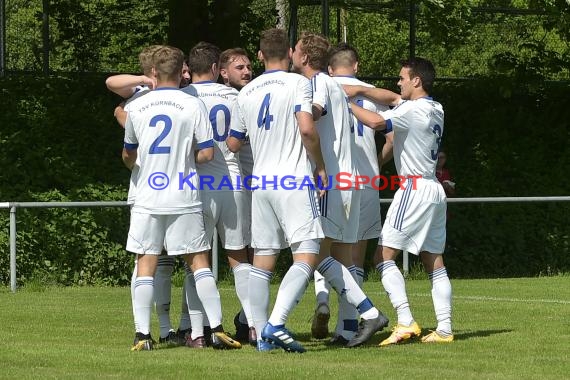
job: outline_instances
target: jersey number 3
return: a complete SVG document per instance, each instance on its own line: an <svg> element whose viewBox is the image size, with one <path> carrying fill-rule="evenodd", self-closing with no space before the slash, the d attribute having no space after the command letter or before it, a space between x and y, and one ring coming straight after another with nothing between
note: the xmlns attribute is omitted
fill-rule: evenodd
<svg viewBox="0 0 570 380"><path fill-rule="evenodd" d="M270 99L270 95L268 92L264 98L259 111L257 120L257 124L259 128L265 127L265 130L269 130L271 125L271 123L273 120L273 116L269 112Z"/></svg>
<svg viewBox="0 0 570 380"><path fill-rule="evenodd" d="M160 121L164 123L164 128L158 137L154 141L151 145L149 150L149 154L169 154L171 149L170 146L158 146L166 137L170 133L172 126L172 121L169 116L161 114L153 117L150 122L149 127L156 127Z"/></svg>
<svg viewBox="0 0 570 380"><path fill-rule="evenodd" d="M436 151L432 150L431 151L431 156L433 160L437 160L438 158L438 154L440 150L441 143L442 137L442 131L440 125L436 124L435 124L432 130L433 132L436 136L436 141L437 147Z"/></svg>

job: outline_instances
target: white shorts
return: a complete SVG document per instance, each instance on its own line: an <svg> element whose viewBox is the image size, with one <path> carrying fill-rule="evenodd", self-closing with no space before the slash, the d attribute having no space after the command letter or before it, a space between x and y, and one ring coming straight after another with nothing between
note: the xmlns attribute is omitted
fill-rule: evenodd
<svg viewBox="0 0 570 380"><path fill-rule="evenodd" d="M360 209L358 233L358 241L379 238L381 231L381 221L379 191L368 187L366 187L359 192L361 193L360 200Z"/></svg>
<svg viewBox="0 0 570 380"><path fill-rule="evenodd" d="M396 249L404 250L417 255L423 251L438 254L443 253L446 239L446 197L442 186L434 180L422 179L417 179L417 185L415 191L412 186L412 179L406 181L405 189L398 189L388 211L381 235L380 245Z"/></svg>
<svg viewBox="0 0 570 380"><path fill-rule="evenodd" d="M168 251L168 255L179 255L207 251L210 247L209 242L206 238L204 227L202 211L190 213L170 215L164 215L140 213L132 211L126 249L128 251L139 254L145 254L160 255L163 248Z"/></svg>
<svg viewBox="0 0 570 380"><path fill-rule="evenodd" d="M272 190L254 190L252 197L252 225L251 229L252 247L259 249L281 249L289 247L291 244L308 240L325 238L323 232L319 215L318 198L314 190L305 188L301 190L288 190L282 189Z"/></svg>
<svg viewBox="0 0 570 380"><path fill-rule="evenodd" d="M204 218L204 224L207 241L211 241L215 227L216 227L224 248L232 250L237 250L242 249L250 243L249 216L246 207L247 197L244 191L202 191L201 196Z"/></svg>
<svg viewBox="0 0 570 380"><path fill-rule="evenodd" d="M360 202L361 190L340 190L332 189L327 191L324 197L320 199L320 207L322 218L323 231L326 237L345 243L354 243L358 241Z"/></svg>

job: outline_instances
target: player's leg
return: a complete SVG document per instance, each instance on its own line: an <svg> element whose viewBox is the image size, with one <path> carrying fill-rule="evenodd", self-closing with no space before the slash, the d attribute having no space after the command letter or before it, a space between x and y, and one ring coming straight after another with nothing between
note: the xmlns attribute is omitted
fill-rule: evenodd
<svg viewBox="0 0 570 380"><path fill-rule="evenodd" d="M262 338L284 349L289 352L305 352L304 347L296 341L292 335L285 327L289 315L292 310L299 302L305 292L313 272L319 248L319 243L318 239L314 239L292 244L291 248L293 255L293 263L283 278L280 285L272 312L262 332Z"/></svg>
<svg viewBox="0 0 570 380"><path fill-rule="evenodd" d="M395 262L400 250L388 247L378 246L374 261L377 269L380 275L383 286L397 314L398 322L394 328L391 335L380 343L380 346L384 346L399 343L420 335L422 331L416 322L415 322L411 312L407 295L404 277Z"/></svg>
<svg viewBox="0 0 570 380"><path fill-rule="evenodd" d="M174 268L175 258L167 255L163 252L158 258L158 262L154 279L154 284L155 288L154 292L155 302L155 306L158 317L160 332L159 343L170 345L177 345L178 341L176 334L171 325L170 318L171 290L171 283L172 273Z"/></svg>
<svg viewBox="0 0 570 380"><path fill-rule="evenodd" d="M345 346L354 336L358 329L358 317L359 315L355 307L344 298L340 295L338 295L338 310L337 323L335 329L335 334L329 343ZM352 248L354 244L343 243L337 242L333 242L331 249L332 256L344 266L346 267L360 288L356 271L356 267L353 263L352 256Z"/></svg>
<svg viewBox="0 0 570 380"><path fill-rule="evenodd" d="M165 230L164 223L164 217L160 215L143 214L132 212L126 248L129 251L137 254L136 276L133 293L135 309L135 319L138 326L132 351L148 350L152 350L153 346L153 341L150 332L152 306L154 302L154 276L158 260L158 256L162 250L163 246Z"/></svg>
<svg viewBox="0 0 570 380"><path fill-rule="evenodd" d="M257 340L255 328L254 329L249 302L249 278L251 269L251 265L248 260L246 246L250 243L249 222L249 214L245 206L249 203L245 193L231 191L223 192L217 191L214 196L216 205L217 229L223 246L226 250L230 267L234 275L236 293L242 307L241 310L234 319L234 323L236 327L236 339L243 342L248 342L253 345L256 345Z"/></svg>
<svg viewBox="0 0 570 380"><path fill-rule="evenodd" d="M318 271L314 271L314 285L316 296L317 305L316 306L311 327L311 336L317 339L324 339L329 335L328 324L330 317L330 308L329 303L330 285L322 275Z"/></svg>
<svg viewBox="0 0 570 380"><path fill-rule="evenodd" d="M444 192L441 186L435 186L439 192L439 202L433 202L427 215L430 216L430 226L423 241L420 257L427 272L432 285L432 296L436 317L438 324L436 330L430 334L422 338L422 342L449 342L453 341L453 337L451 320L452 314L452 290L443 259L443 251L445 246L446 234L446 216L447 210ZM429 253L434 251L436 254Z"/></svg>
<svg viewBox="0 0 570 380"><path fill-rule="evenodd" d="M355 307L360 315L361 319L356 335L348 342L347 347L355 347L364 343L375 333L382 330L388 323L388 319L378 310L360 288L347 268L330 256L330 248L332 242L328 237L321 242L321 249L317 259L321 261L317 266L317 270L323 275L339 295L350 304Z"/></svg>
<svg viewBox="0 0 570 380"><path fill-rule="evenodd" d="M253 325L256 331L262 332L268 320L268 311L270 299L270 283L277 260L280 249L260 249L256 248L254 254L254 259L250 274L249 281L250 311L251 309ZM258 351L264 351L272 349L271 345L265 344L262 340L261 334L257 334L257 347Z"/></svg>
<svg viewBox="0 0 570 380"><path fill-rule="evenodd" d="M165 245L170 255L183 255L186 262L194 274L197 293L212 327L212 344L214 348L241 348L240 344L232 339L224 333L222 325L222 314L220 297L213 274L210 268L209 257L209 243L206 237L202 212L190 213L170 216L166 231Z"/></svg>
<svg viewBox="0 0 570 380"><path fill-rule="evenodd" d="M357 241L359 202L359 196L358 191L350 191L330 190L321 204L321 208L323 215L323 229L327 237L321 243L321 248L318 258L319 262L317 269L327 280L344 301L356 309L360 315L361 321L358 326L358 330L352 339L347 343L347 347L355 347L364 343L376 332L381 330L388 324L388 320L373 304L358 285L350 271L340 262L331 255L333 241L352 243ZM337 258L352 266L350 246L346 248L344 244L336 247L335 251ZM351 207L351 200L355 198L355 207ZM349 210L348 216L345 210Z"/></svg>
<svg viewBox="0 0 570 380"><path fill-rule="evenodd" d="M135 254L134 266L132 275L131 280L130 291L131 289L131 295L132 307L135 332L138 331L138 323L136 318L135 305L135 298L134 296L136 279L137 275L137 259Z"/></svg>
<svg viewBox="0 0 570 380"><path fill-rule="evenodd" d="M432 254L425 251L420 254L424 267L427 272L432 285L432 298L437 321L438 322L436 330L426 336L422 337L422 342L430 343L449 342L453 341L452 325L451 323L452 309L451 305L452 295L452 289L443 260L442 254Z"/></svg>
<svg viewBox="0 0 570 380"><path fill-rule="evenodd" d="M228 257L228 261L234 275L234 282L237 296L243 309L234 317L234 325L236 325L236 339L240 341L245 341L255 345L257 341L256 331L253 325L249 296L249 281L252 265L248 263L247 252L245 248L237 250L226 250ZM240 315L246 316L245 324L240 320Z"/></svg>
<svg viewBox="0 0 570 380"><path fill-rule="evenodd" d="M154 275L156 268L159 255L147 254L137 256L137 277L135 283L135 309L136 319L138 323L138 330L135 337L138 339L132 349L134 351L145 350L152 349L152 340L150 330L152 308L154 300ZM151 345L149 346L149 341Z"/></svg>
<svg viewBox="0 0 570 380"><path fill-rule="evenodd" d="M191 329L192 325L189 312L189 308L187 300L187 292L186 279L183 284L182 290L181 301L181 309L180 314L179 325L178 329L176 333L178 338L179 345L184 345L191 333ZM184 263L185 277L188 272L190 272L185 262Z"/></svg>
<svg viewBox="0 0 570 380"><path fill-rule="evenodd" d="M186 336L185 345L190 348L205 348L209 339L208 334L211 335L211 331L205 331L204 322L205 313L196 289L196 283L192 272L186 263L184 264L186 276L185 274L184 286L186 299L187 309L191 325L190 333Z"/></svg>
<svg viewBox="0 0 570 380"><path fill-rule="evenodd" d="M352 245L351 250L352 260L355 267L356 278L355 278L359 286L363 287L362 286L364 282L364 263L368 244L368 240L361 240L356 243Z"/></svg>

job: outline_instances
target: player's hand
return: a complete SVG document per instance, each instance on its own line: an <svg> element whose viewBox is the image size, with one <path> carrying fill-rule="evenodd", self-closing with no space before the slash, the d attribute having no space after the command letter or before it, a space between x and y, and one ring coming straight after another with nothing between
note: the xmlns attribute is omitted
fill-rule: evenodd
<svg viewBox="0 0 570 380"><path fill-rule="evenodd" d="M142 74L141 79L142 84L147 86L152 90L154 90L156 88L157 84L156 78L152 77L149 77Z"/></svg>
<svg viewBox="0 0 570 380"><path fill-rule="evenodd" d="M349 98L351 98L360 95L361 88L364 86L356 85L342 85L343 88Z"/></svg>
<svg viewBox="0 0 570 380"><path fill-rule="evenodd" d="M325 194L329 184L328 181L328 177L324 167L322 168L316 168L314 172L314 178L316 186L316 190L320 198L324 197Z"/></svg>

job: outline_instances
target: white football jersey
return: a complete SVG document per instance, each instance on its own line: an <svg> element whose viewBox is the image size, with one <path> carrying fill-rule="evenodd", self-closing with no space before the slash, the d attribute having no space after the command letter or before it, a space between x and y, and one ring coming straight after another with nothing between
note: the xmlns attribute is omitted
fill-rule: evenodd
<svg viewBox="0 0 570 380"><path fill-rule="evenodd" d="M131 205L135 204L134 203L136 192L136 184L138 176L139 169L140 163L138 157L132 169L130 178L129 187L127 198L127 204ZM130 108L129 106L132 101L150 92L150 88L147 86L138 86L133 89L134 93L130 98L125 101L125 105L124 110L128 113Z"/></svg>
<svg viewBox="0 0 570 380"><path fill-rule="evenodd" d="M395 166L399 175L404 176L421 176L427 179L435 179L435 171L444 128L444 112L441 105L430 97L424 97L419 99L405 101L393 109L380 113L386 121L388 132L391 128L394 132L393 146Z"/></svg>
<svg viewBox="0 0 570 380"><path fill-rule="evenodd" d="M315 75L311 80L313 91L313 104L317 104L323 108L323 113L320 119L315 123L319 134L321 149L325 163L326 170L328 175L334 177L331 185L336 186L338 183L336 178L338 173L346 173L343 180L354 183L357 173L352 156L352 151L354 142L352 113L349 107L348 99L341 85L325 73L321 72ZM346 183L341 183L341 186L346 186Z"/></svg>
<svg viewBox="0 0 570 380"><path fill-rule="evenodd" d="M136 193L133 210L141 213L160 214L169 214L186 213L201 208L198 179L196 173L194 153L196 149L213 148L212 130L209 124L206 108L202 101L175 88L158 88L130 103L125 130L125 149L137 149L140 167L136 184Z"/></svg>
<svg viewBox="0 0 570 380"><path fill-rule="evenodd" d="M211 185L202 185L204 190L210 189L210 186L214 189L225 190L238 190L238 178L240 174L240 167L237 155L231 152L228 148L225 142L229 132L231 117L231 111L239 93L236 89L214 82L196 82L181 90L184 92L197 97L203 101L206 107L213 132L214 148L215 148L213 160L203 164L197 164L198 173L202 178L203 183L205 183L205 177L210 177L215 180Z"/></svg>
<svg viewBox="0 0 570 380"><path fill-rule="evenodd" d="M274 176L278 176L278 181L285 176L299 180L312 177L311 165L305 148L302 142L298 124L295 116L296 112L306 112L312 114L311 86L309 80L298 74L277 70L265 72L250 82L240 91L236 105L232 114L231 135L243 140L248 134L254 159L253 174L260 180L254 180L253 185L262 186L262 179L273 180ZM265 187L273 189L273 184Z"/></svg>
<svg viewBox="0 0 570 380"><path fill-rule="evenodd" d="M353 115L354 135L355 147L353 147L353 159L359 175L367 176L370 180L379 174L379 170L375 137L375 130L366 126ZM378 104L365 97L358 96L353 99L357 105L367 110L377 113L388 110L388 106ZM333 78L339 83L343 85L359 85L367 87L375 87L352 76L334 76ZM365 187L373 188L372 183L367 183ZM380 181L376 181L377 189Z"/></svg>

